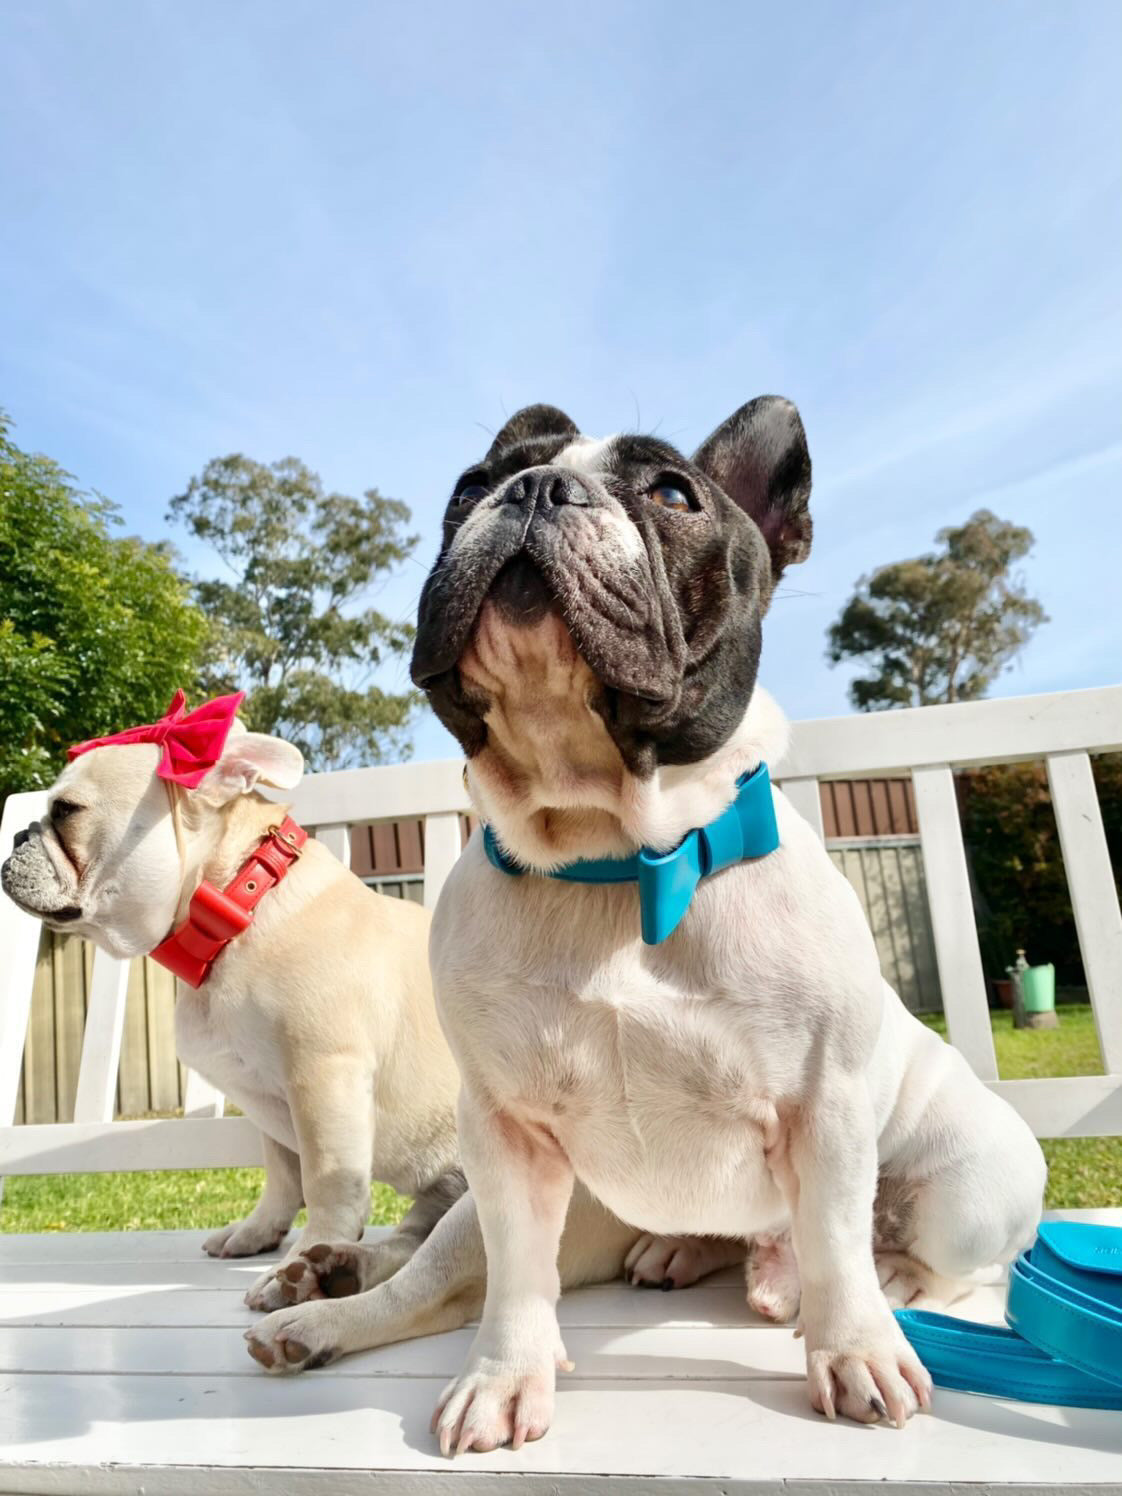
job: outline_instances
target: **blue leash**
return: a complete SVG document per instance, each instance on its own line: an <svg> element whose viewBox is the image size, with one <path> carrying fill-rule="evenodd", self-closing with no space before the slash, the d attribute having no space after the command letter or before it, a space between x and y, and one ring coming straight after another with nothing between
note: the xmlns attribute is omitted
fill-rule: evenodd
<svg viewBox="0 0 1122 1496"><path fill-rule="evenodd" d="M638 883L642 940L649 945L657 945L673 933L687 911L700 880L742 861L764 856L778 848L779 839L768 767L763 763L737 781L737 796L722 814L703 827L690 830L676 848L664 855L645 848L631 858L582 859L546 875L562 881L596 884ZM484 829L484 851L494 867L511 876L521 876L526 870L502 851L490 826Z"/></svg>
<svg viewBox="0 0 1122 1496"><path fill-rule="evenodd" d="M1007 1328L974 1323L941 1314L907 1309L897 1311L896 1319L938 1385L973 1393L1068 1406L1122 1410L1122 1228L1071 1222L1044 1222L1033 1247L1019 1256L1011 1270L1006 1309Z"/></svg>

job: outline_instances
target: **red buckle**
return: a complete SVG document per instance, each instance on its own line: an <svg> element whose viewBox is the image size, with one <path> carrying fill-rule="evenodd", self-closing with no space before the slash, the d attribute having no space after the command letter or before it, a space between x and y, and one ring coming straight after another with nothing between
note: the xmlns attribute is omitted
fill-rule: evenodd
<svg viewBox="0 0 1122 1496"><path fill-rule="evenodd" d="M302 855L304 842L308 835L288 817L282 825L272 824L267 828L268 835L275 841L281 850L295 861Z"/></svg>

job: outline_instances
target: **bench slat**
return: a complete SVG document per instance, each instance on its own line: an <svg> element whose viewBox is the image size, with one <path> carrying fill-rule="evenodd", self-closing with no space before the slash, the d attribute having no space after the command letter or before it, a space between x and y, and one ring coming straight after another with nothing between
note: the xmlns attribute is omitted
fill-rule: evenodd
<svg viewBox="0 0 1122 1496"><path fill-rule="evenodd" d="M246 1118L179 1118L64 1125L44 1124L0 1128L0 1174L41 1174L79 1172L170 1170L175 1169L256 1166L262 1165L260 1134Z"/></svg>
<svg viewBox="0 0 1122 1496"><path fill-rule="evenodd" d="M821 841L825 839L820 786L816 776L806 778L790 778L782 781L780 788L795 810L811 825Z"/></svg>
<svg viewBox="0 0 1122 1496"><path fill-rule="evenodd" d="M74 1110L74 1122L79 1123L109 1122L113 1120L129 979L129 963L115 959L99 948L93 953L92 976Z"/></svg>
<svg viewBox="0 0 1122 1496"><path fill-rule="evenodd" d="M924 866L942 998L951 1039L983 1081L997 1080L998 1070L986 996L985 979L975 922L965 853L952 774L948 764L914 770L913 779Z"/></svg>
<svg viewBox="0 0 1122 1496"><path fill-rule="evenodd" d="M15 1117L32 996L34 975L41 934L40 922L25 914L7 897L0 894L0 1084L0 1124L12 1123ZM43 791L9 795L5 802L0 827L0 864L10 856L15 835L45 812L47 799Z"/></svg>
<svg viewBox="0 0 1122 1496"><path fill-rule="evenodd" d="M1073 913L1106 1071L1122 1076L1122 917L1095 784L1087 753L1049 754L1047 771Z"/></svg>
<svg viewBox="0 0 1122 1496"><path fill-rule="evenodd" d="M457 812L426 815L424 824L425 858L424 883L424 908L434 909L445 881L460 856L463 845L460 816Z"/></svg>
<svg viewBox="0 0 1122 1496"><path fill-rule="evenodd" d="M974 1496L1011 1485L1078 1488L1118 1480L1120 1432L1116 1413L1024 1405L941 1391L936 1416L914 1419L905 1433L817 1419L808 1409L804 1387L795 1379L735 1380L736 1362L730 1362L730 1379L695 1382L560 1378L555 1425L548 1437L524 1447L442 1461L427 1431L439 1380L407 1376L380 1379L374 1397L367 1379L308 1375L295 1380L213 1376L11 1376L0 1409L0 1469L16 1467L0 1481L19 1491L190 1492L205 1496L237 1490L278 1493L370 1491L380 1471L395 1471L394 1492L498 1492L506 1486L485 1481L488 1471L514 1477L520 1492L554 1491L569 1476L574 1490L594 1492L599 1476L662 1478L675 1493L706 1489L694 1482L716 1479L725 1493L779 1494L796 1479L800 1496L825 1496L858 1481L932 1496L967 1483ZM137 1466L152 1468L154 1480L138 1479ZM302 1486L292 1479L292 1470L307 1471Z"/></svg>

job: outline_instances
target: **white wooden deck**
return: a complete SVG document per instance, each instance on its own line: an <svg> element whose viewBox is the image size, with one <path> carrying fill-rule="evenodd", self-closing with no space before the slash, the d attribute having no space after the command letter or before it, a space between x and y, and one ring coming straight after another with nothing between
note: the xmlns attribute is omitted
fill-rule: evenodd
<svg viewBox="0 0 1122 1496"><path fill-rule="evenodd" d="M938 1391L933 1416L915 1418L905 1431L826 1422L810 1411L803 1384L802 1349L789 1330L765 1325L747 1314L739 1275L732 1271L673 1295L612 1285L575 1292L562 1300L560 1316L576 1372L561 1378L555 1426L543 1441L521 1450L441 1460L428 1429L438 1390L459 1370L471 1333L467 1330L369 1352L290 1380L269 1378L246 1354L239 1331L255 1318L240 1299L262 1261L218 1262L203 1257L200 1232L8 1237L0 1239L0 1492L183 1496L252 1492L283 1496L444 1490L609 1493L659 1488L674 1492L777 1493L792 1484L809 1496L891 1484L924 1493L1067 1489L1122 1490L1122 1414L1035 1406ZM1001 1290L985 1288L959 1308L973 1317L1000 1320ZM1122 1224L1121 1211L1093 1213Z"/></svg>

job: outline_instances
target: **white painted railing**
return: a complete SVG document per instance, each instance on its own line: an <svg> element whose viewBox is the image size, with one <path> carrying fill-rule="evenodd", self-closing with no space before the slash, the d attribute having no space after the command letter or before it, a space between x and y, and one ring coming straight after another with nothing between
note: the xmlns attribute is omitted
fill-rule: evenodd
<svg viewBox="0 0 1122 1496"><path fill-rule="evenodd" d="M1122 687L795 723L788 754L772 771L793 803L821 833L820 780L912 773L938 966L950 1034L978 1074L1014 1104L1040 1136L1122 1135L1122 923L1088 754L1122 750ZM953 781L955 768L1028 760L1046 762L1074 914L1106 1075L1044 1080L999 1081ZM0 896L0 1174L222 1166L260 1162L259 1139L250 1122L221 1116L222 1098L198 1076L189 1076L184 1118L114 1123L112 1113L126 996L125 966L96 953L73 1123L13 1126L40 925ZM294 815L346 862L351 824L425 817L424 905L431 908L460 850L460 815L469 809L459 760L345 771L306 778L294 795ZM15 833L43 811L46 796L34 793L9 797L0 827L0 860L7 856Z"/></svg>

